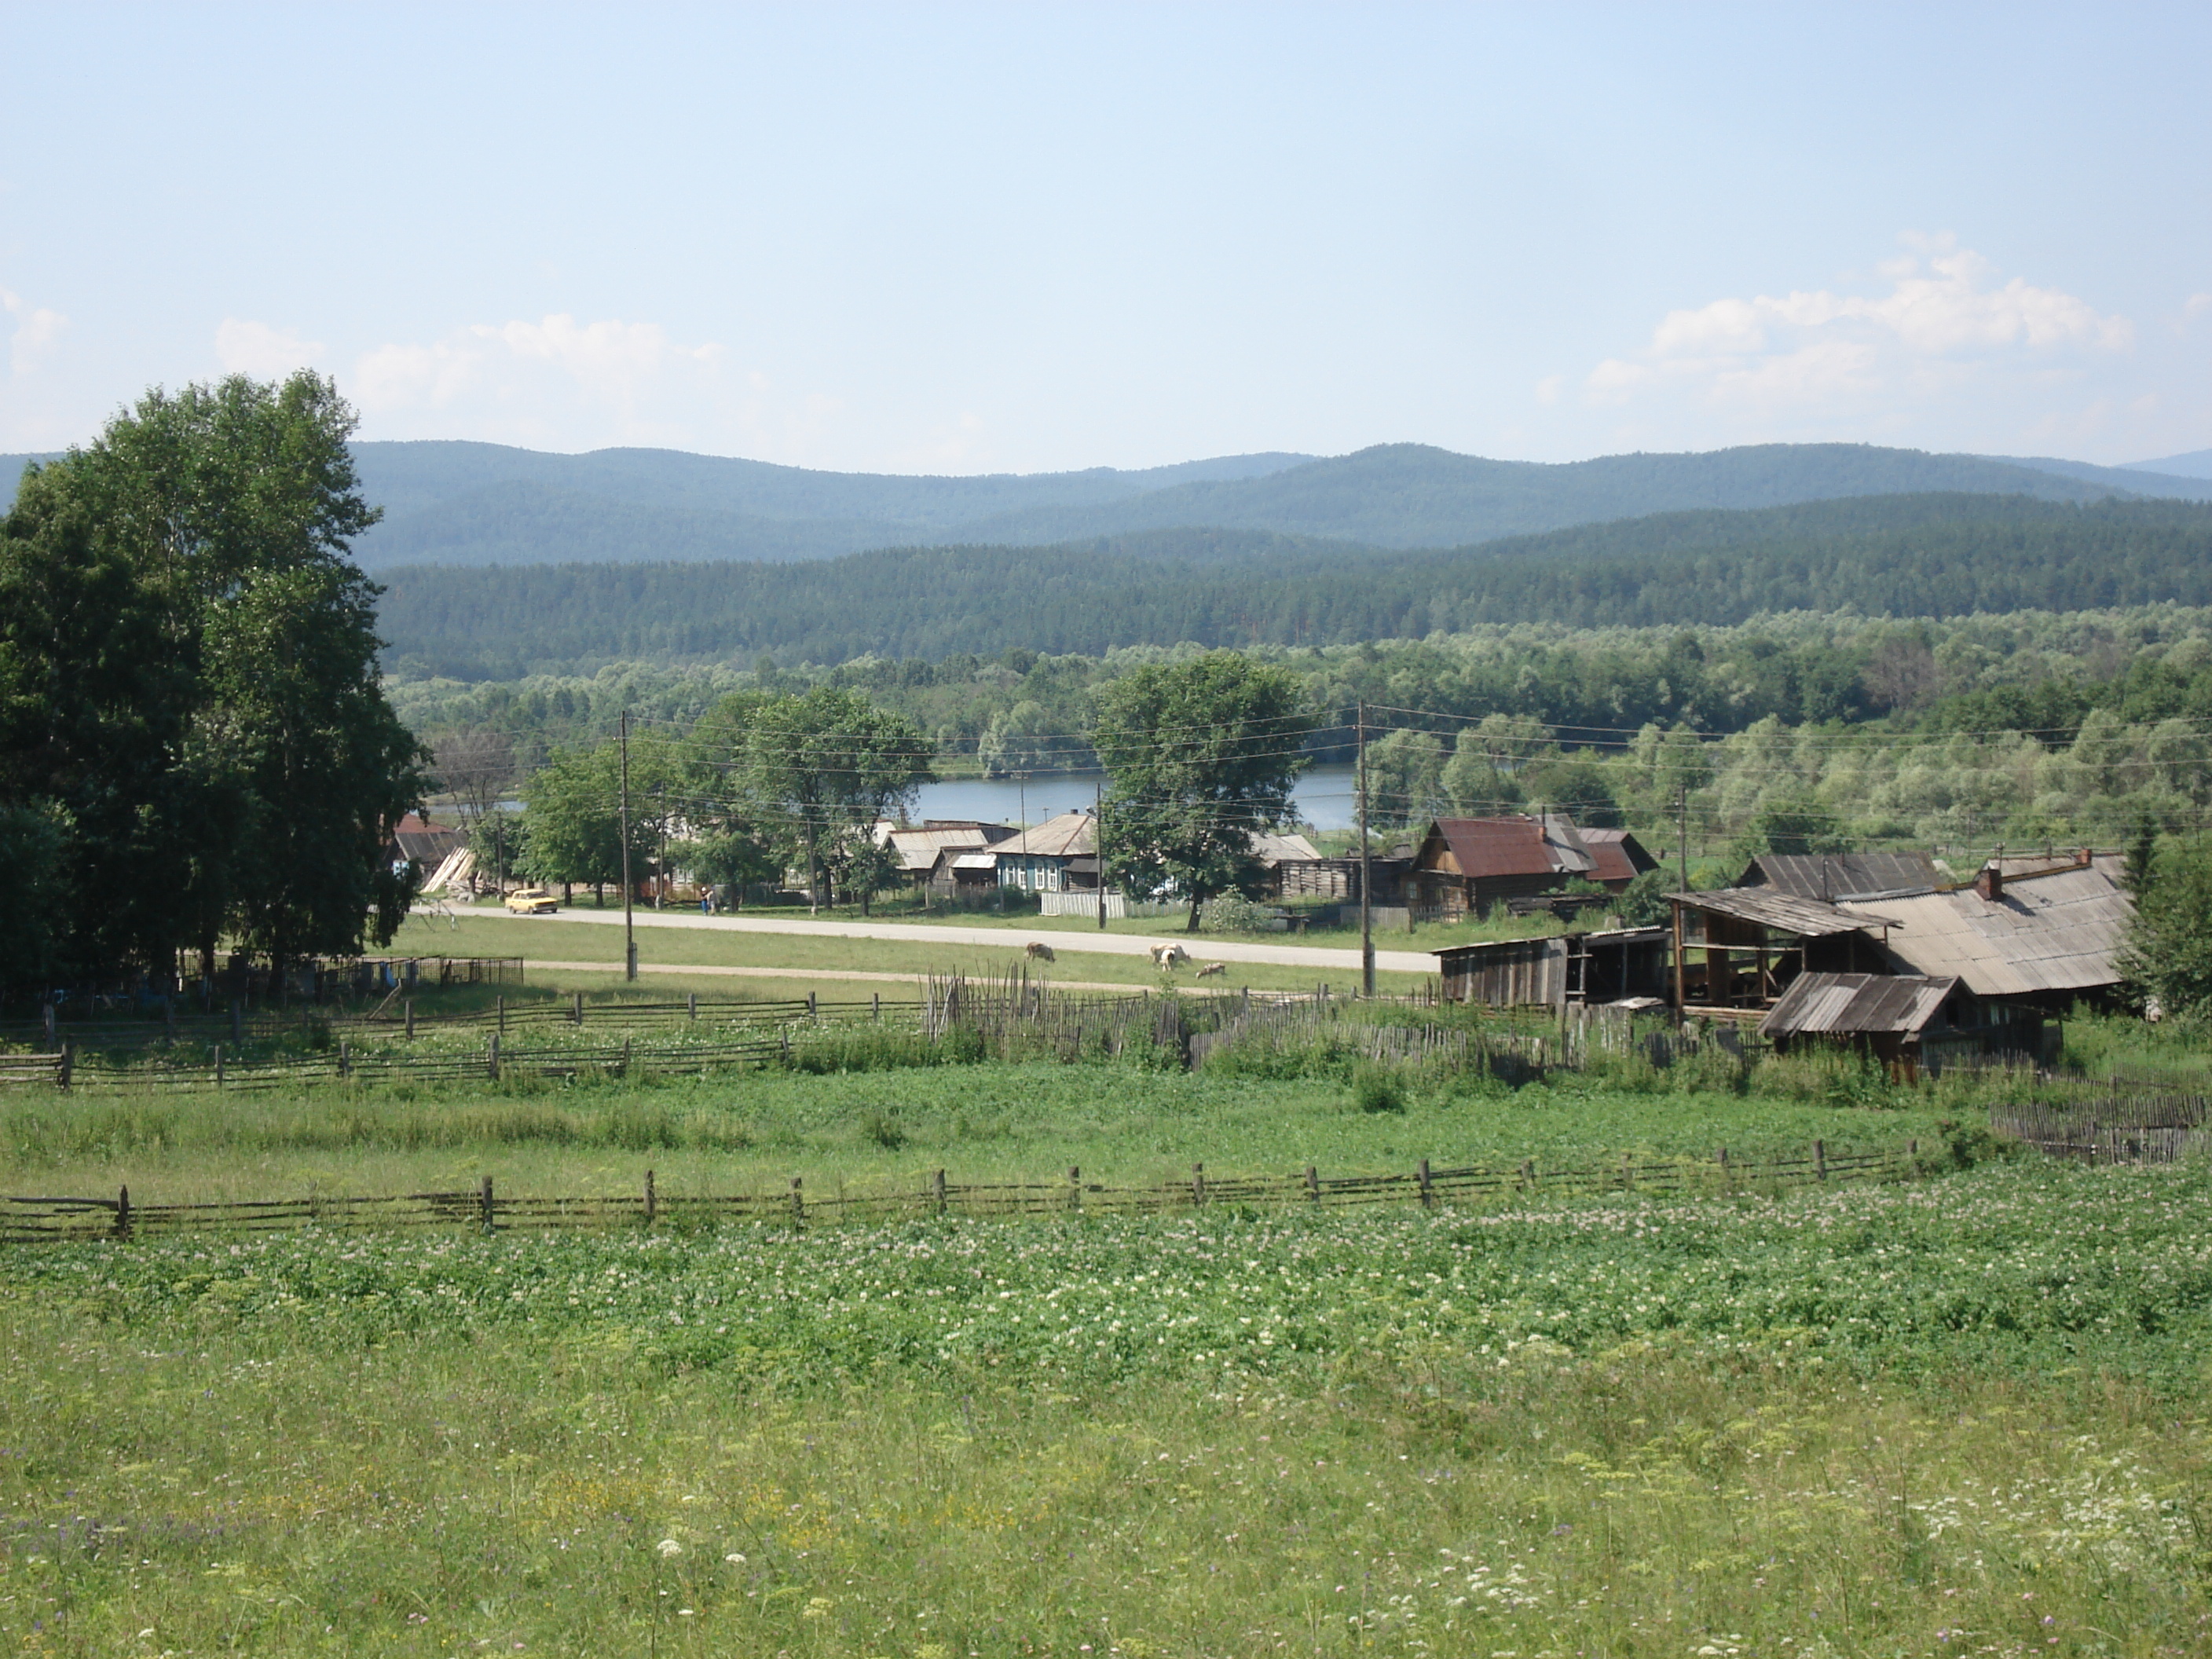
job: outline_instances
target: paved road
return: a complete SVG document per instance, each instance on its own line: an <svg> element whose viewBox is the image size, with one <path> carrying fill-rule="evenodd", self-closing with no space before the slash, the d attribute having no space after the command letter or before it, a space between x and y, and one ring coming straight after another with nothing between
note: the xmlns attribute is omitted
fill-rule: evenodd
<svg viewBox="0 0 2212 1659"><path fill-rule="evenodd" d="M663 964L640 962L639 974L875 982L894 984L913 989L921 977L916 974L827 969L810 969L726 965ZM562 972L619 973L623 965L617 962L561 961L531 957L530 967ZM1133 992L1146 988L1139 983L1069 981L1053 975L1049 981L1056 989Z"/></svg>
<svg viewBox="0 0 2212 1659"><path fill-rule="evenodd" d="M1032 934L1016 929L790 918L707 917L693 911L636 911L638 927L672 927L729 933L757 933L886 940L917 944L938 942L1019 951L1032 937L1048 944L1055 951L1142 957L1155 944L1178 942L1200 959L1295 966L1357 973L1361 964L1357 949L1267 945L1197 939L1041 930ZM1427 975L1437 972L1437 958L1428 952L1376 950L1377 971ZM560 921L621 927L621 912L570 909L559 912ZM520 928L535 920L499 909L471 908L457 913L469 918L510 921Z"/></svg>

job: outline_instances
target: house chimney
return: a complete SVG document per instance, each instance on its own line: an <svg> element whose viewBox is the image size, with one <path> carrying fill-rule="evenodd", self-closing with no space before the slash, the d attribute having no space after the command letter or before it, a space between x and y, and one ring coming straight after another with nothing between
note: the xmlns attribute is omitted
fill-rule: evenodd
<svg viewBox="0 0 2212 1659"><path fill-rule="evenodd" d="M2003 890L2003 876L1998 861L1991 858L1979 871L1974 883L1974 890L1983 901L1994 902L2002 900Z"/></svg>

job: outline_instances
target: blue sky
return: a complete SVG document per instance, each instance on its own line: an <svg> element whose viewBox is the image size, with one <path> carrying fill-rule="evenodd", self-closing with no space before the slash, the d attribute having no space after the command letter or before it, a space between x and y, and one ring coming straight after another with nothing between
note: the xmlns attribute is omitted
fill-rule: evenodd
<svg viewBox="0 0 2212 1659"><path fill-rule="evenodd" d="M1042 471L1273 449L1333 453L1394 440L1534 460L1772 440L1839 439L2121 462L2212 446L2211 7L996 7L126 9L6 3L0 152L0 450L79 441L144 386L309 363L336 375L373 438L464 437L565 450L647 443L823 467L912 471Z"/></svg>

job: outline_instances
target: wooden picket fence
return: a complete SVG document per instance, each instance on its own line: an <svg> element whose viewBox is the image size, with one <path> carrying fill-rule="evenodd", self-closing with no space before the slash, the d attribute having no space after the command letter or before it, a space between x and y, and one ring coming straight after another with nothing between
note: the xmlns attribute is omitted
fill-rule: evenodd
<svg viewBox="0 0 2212 1659"><path fill-rule="evenodd" d="M1433 1166L1426 1158L1409 1171L1324 1176L1314 1165L1296 1175L1217 1175L1194 1164L1188 1178L1144 1186L1116 1186L1085 1181L1075 1168L1060 1182L952 1183L941 1168L904 1190L820 1192L794 1176L787 1188L724 1194L661 1194L649 1169L641 1188L628 1194L576 1197L501 1195L489 1176L476 1188L392 1195L164 1204L133 1200L126 1186L114 1197L0 1196L0 1243L66 1243L185 1233L291 1231L305 1228L391 1230L446 1226L494 1232L628 1226L745 1224L814 1224L948 1218L1065 1217L1408 1203L1431 1209L1608 1194L1694 1195L1909 1178L1920 1172L1917 1144L1859 1153L1832 1153L1818 1139L1802 1154L1752 1160L1738 1158L1647 1159L1542 1169L1532 1158L1513 1165Z"/></svg>
<svg viewBox="0 0 2212 1659"><path fill-rule="evenodd" d="M1990 1118L1992 1131L2017 1139L2051 1156L2099 1164L2173 1164L2194 1156L2212 1156L2212 1103L2202 1094L2155 1093L2116 1096L2063 1103L2028 1103L1994 1109Z"/></svg>

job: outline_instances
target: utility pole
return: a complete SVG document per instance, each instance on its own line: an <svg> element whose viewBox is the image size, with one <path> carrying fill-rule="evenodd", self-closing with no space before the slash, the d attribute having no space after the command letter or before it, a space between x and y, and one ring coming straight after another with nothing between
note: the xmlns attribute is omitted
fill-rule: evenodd
<svg viewBox="0 0 2212 1659"><path fill-rule="evenodd" d="M1369 797L1364 747L1364 698L1357 704L1356 744L1358 802L1358 831L1359 837L1359 907L1363 995L1371 1000L1376 994L1375 955L1371 930L1371 862L1369 831Z"/></svg>
<svg viewBox="0 0 2212 1659"><path fill-rule="evenodd" d="M1103 932L1108 924L1108 905L1106 883L1106 867L1103 813L1103 783L1094 786L1094 840L1096 843L1097 864L1097 925Z"/></svg>
<svg viewBox="0 0 2212 1659"><path fill-rule="evenodd" d="M626 980L635 981L637 977L637 952L634 937L633 902L630 866L629 776L627 741L628 715L626 708L621 714L619 726L621 874L623 893Z"/></svg>
<svg viewBox="0 0 2212 1659"><path fill-rule="evenodd" d="M1686 893L1690 889L1687 860L1688 845L1686 824L1687 820L1686 805L1687 784L1686 776L1678 781L1678 811L1679 814L1680 890Z"/></svg>

